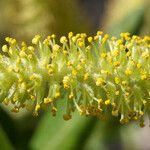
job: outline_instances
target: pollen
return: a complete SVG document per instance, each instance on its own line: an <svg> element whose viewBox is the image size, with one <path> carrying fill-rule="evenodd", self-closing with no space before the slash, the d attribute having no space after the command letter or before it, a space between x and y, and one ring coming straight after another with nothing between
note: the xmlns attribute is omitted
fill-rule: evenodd
<svg viewBox="0 0 150 150"><path fill-rule="evenodd" d="M55 98L59 98L60 96L60 92L56 92L55 97Z"/></svg>
<svg viewBox="0 0 150 150"><path fill-rule="evenodd" d="M144 75L141 75L141 80L147 80L147 78L148 78L146 74L142 74Z"/></svg>
<svg viewBox="0 0 150 150"><path fill-rule="evenodd" d="M65 119L66 121L71 119L71 115L67 114L64 114L63 117L64 121Z"/></svg>
<svg viewBox="0 0 150 150"><path fill-rule="evenodd" d="M31 100L36 100L36 97L33 95L30 96Z"/></svg>
<svg viewBox="0 0 150 150"><path fill-rule="evenodd" d="M10 37L6 37L5 40L7 42L8 42L12 39Z"/></svg>
<svg viewBox="0 0 150 150"><path fill-rule="evenodd" d="M35 111L38 111L40 109L40 105L38 103L35 108Z"/></svg>
<svg viewBox="0 0 150 150"><path fill-rule="evenodd" d="M103 34L103 31L97 31L97 35L100 36Z"/></svg>
<svg viewBox="0 0 150 150"><path fill-rule="evenodd" d="M144 100L142 101L144 106L146 106L147 102L148 101Z"/></svg>
<svg viewBox="0 0 150 150"><path fill-rule="evenodd" d="M53 34L51 36L53 39L57 37L55 36L57 35Z"/></svg>
<svg viewBox="0 0 150 150"><path fill-rule="evenodd" d="M85 59L81 59L81 63L84 64L85 64Z"/></svg>
<svg viewBox="0 0 150 150"><path fill-rule="evenodd" d="M47 104L52 102L53 101L52 98L44 98L44 104Z"/></svg>
<svg viewBox="0 0 150 150"><path fill-rule="evenodd" d="M57 112L57 108L56 107L52 107L52 112L55 113Z"/></svg>
<svg viewBox="0 0 150 150"><path fill-rule="evenodd" d="M89 73L85 73L84 75L84 79L85 81L88 80L89 76L90 76Z"/></svg>
<svg viewBox="0 0 150 150"><path fill-rule="evenodd" d="M112 113L112 115L117 117L119 115L118 110L113 110Z"/></svg>
<svg viewBox="0 0 150 150"><path fill-rule="evenodd" d="M131 76L132 72L128 67L125 71L125 74L129 76L130 74Z"/></svg>
<svg viewBox="0 0 150 150"><path fill-rule="evenodd" d="M111 102L109 98L108 100L105 101L105 105L110 105Z"/></svg>
<svg viewBox="0 0 150 150"><path fill-rule="evenodd" d="M119 95L119 91L116 91L115 94L116 95L118 96Z"/></svg>
<svg viewBox="0 0 150 150"><path fill-rule="evenodd" d="M74 69L73 68L72 73L75 77L77 75L77 71L78 70Z"/></svg>
<svg viewBox="0 0 150 150"><path fill-rule="evenodd" d="M68 89L70 86L69 82L70 84L70 77L69 76L65 76L63 79L63 84L65 89Z"/></svg>
<svg viewBox="0 0 150 150"><path fill-rule="evenodd" d="M125 85L123 86L127 85L127 82L126 81L122 81L122 85Z"/></svg>
<svg viewBox="0 0 150 150"><path fill-rule="evenodd" d="M99 36L94 36L94 40L97 41L99 38Z"/></svg>
<svg viewBox="0 0 150 150"><path fill-rule="evenodd" d="M105 80L102 78L97 78L96 81L96 86L101 86L106 84Z"/></svg>
<svg viewBox="0 0 150 150"><path fill-rule="evenodd" d="M53 45L53 51L57 51L56 52L60 49L60 46L57 44Z"/></svg>
<svg viewBox="0 0 150 150"><path fill-rule="evenodd" d="M144 52L142 53L142 57L145 59L149 58L149 52L145 51L147 52Z"/></svg>
<svg viewBox="0 0 150 150"><path fill-rule="evenodd" d="M32 43L36 45L37 45L40 39L40 35L36 35L32 40Z"/></svg>
<svg viewBox="0 0 150 150"><path fill-rule="evenodd" d="M17 39L11 39L10 42L10 44L15 45L17 43L16 40Z"/></svg>
<svg viewBox="0 0 150 150"><path fill-rule="evenodd" d="M107 54L106 53L102 53L101 56L101 58L106 58Z"/></svg>
<svg viewBox="0 0 150 150"><path fill-rule="evenodd" d="M113 63L114 67L119 67L120 66L120 62L118 61L116 61Z"/></svg>
<svg viewBox="0 0 150 150"><path fill-rule="evenodd" d="M102 104L103 102L103 100L102 99L98 99L98 104Z"/></svg>
<svg viewBox="0 0 150 150"><path fill-rule="evenodd" d="M92 37L88 37L88 41L90 44L93 40L93 38Z"/></svg>
<svg viewBox="0 0 150 150"><path fill-rule="evenodd" d="M19 108L15 107L11 109L12 112L17 113L19 112Z"/></svg>
<svg viewBox="0 0 150 150"><path fill-rule="evenodd" d="M118 84L120 83L120 78L116 77L115 78L115 83Z"/></svg>
<svg viewBox="0 0 150 150"><path fill-rule="evenodd" d="M60 43L64 44L65 43L68 41L66 37L64 36L63 35L60 39Z"/></svg>
<svg viewBox="0 0 150 150"><path fill-rule="evenodd" d="M70 95L69 94L69 99L73 99L74 96L72 91Z"/></svg>
<svg viewBox="0 0 150 150"><path fill-rule="evenodd" d="M50 76L53 72L53 69L51 68L48 69L48 73Z"/></svg>
<svg viewBox="0 0 150 150"><path fill-rule="evenodd" d="M73 36L73 32L69 32L68 34L68 38L71 39Z"/></svg>
<svg viewBox="0 0 150 150"><path fill-rule="evenodd" d="M137 68L141 68L142 66L141 62L140 64L139 62L137 65Z"/></svg>
<svg viewBox="0 0 150 150"><path fill-rule="evenodd" d="M9 104L9 99L7 98L5 98L3 102L6 106L7 105Z"/></svg>
<svg viewBox="0 0 150 150"><path fill-rule="evenodd" d="M118 50L114 50L110 53L112 53L112 56L118 56L119 55L119 51Z"/></svg>
<svg viewBox="0 0 150 150"><path fill-rule="evenodd" d="M8 52L8 48L7 45L3 45L2 48L3 53L4 52Z"/></svg>
<svg viewBox="0 0 150 150"><path fill-rule="evenodd" d="M22 57L22 58L26 56L26 53L24 51L20 51L19 55L20 53L20 57Z"/></svg>

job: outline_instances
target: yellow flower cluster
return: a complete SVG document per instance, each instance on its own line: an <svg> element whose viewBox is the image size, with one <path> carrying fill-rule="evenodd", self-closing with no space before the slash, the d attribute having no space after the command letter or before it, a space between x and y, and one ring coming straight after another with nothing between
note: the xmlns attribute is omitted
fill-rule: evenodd
<svg viewBox="0 0 150 150"><path fill-rule="evenodd" d="M109 38L109 35L99 31L94 37L89 37L84 33L74 35L71 31L68 35L68 37L64 36L60 37L60 43L55 40L56 36L54 35L48 36L45 40L41 40L41 36L37 35L32 39L32 45L28 45L23 41L20 45L15 39L6 37L7 44L2 47L3 54L0 54L0 101L7 105L12 102L13 106L12 111L18 113L20 109L25 107L27 110L31 110L37 116L39 111L43 106L51 106L53 115L57 113L57 108L56 104L58 100L65 97L64 102L67 101L66 112L63 117L65 120L69 120L73 111L77 109L81 115L90 116L95 116L102 119L107 118L108 114L110 114L119 118L121 123L125 124L132 120L139 120L141 126L145 126L143 120L144 114L149 114L150 110L150 37L148 36L141 37L133 35L132 37L129 33L121 33L120 38L112 37Z"/></svg>

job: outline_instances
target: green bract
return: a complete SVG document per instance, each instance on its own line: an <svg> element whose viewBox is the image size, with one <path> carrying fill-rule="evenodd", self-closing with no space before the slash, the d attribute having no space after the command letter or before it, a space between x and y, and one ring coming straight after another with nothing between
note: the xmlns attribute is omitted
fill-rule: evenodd
<svg viewBox="0 0 150 150"><path fill-rule="evenodd" d="M1 48L4 54L0 54L0 102L7 104L12 103L14 107L11 111L16 112L25 107L33 112L36 116L40 108L50 105L54 116L57 111L57 101L65 97L64 103L66 103L66 114L63 116L65 120L71 119L71 113L77 109L81 115L91 116L95 116L102 119L109 113L111 112L113 116L118 116L121 123L127 123L131 120L140 120L140 125L143 126L143 115L148 113L150 105L150 37L146 36L144 37L132 36L128 33L121 33L120 38L118 39L114 37L110 38L106 33L104 36L102 32L98 31L96 36L87 38L87 35L83 33L74 35L71 31L66 38L64 35L60 39L60 43L56 43L55 39L55 35L48 36L43 42L40 36L36 35L32 40L33 46L29 46L23 41L20 46L15 39L9 38L5 38L9 45L5 45Z"/></svg>

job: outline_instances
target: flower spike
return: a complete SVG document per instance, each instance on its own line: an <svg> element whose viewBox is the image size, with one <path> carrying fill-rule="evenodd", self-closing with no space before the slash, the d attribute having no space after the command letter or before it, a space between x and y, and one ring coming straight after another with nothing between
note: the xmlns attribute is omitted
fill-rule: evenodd
<svg viewBox="0 0 150 150"><path fill-rule="evenodd" d="M7 37L6 40L7 44L2 47L3 54L0 54L0 101L8 106L11 102L13 105L12 112L17 112L24 107L28 110L33 110L34 115L38 115L40 109L47 105L51 106L52 113L55 115L57 111L57 101L65 96L67 101L66 112L62 117L66 120L71 119L71 115L74 110L79 110L80 115L91 116L95 116L99 118L104 118L106 114L110 113L110 109L112 116L120 117L120 123L125 124L132 120L139 120L142 127L144 125L143 120L144 115L148 113L150 108L150 37L148 36L143 37L135 36L131 36L130 33L121 33L120 38L112 37L100 31L93 37L89 37L84 33L74 35L71 31L66 38L66 36L61 37L58 43L56 42L54 34L42 41L41 37L37 34L32 40L32 45L27 45L24 41L20 46L15 39Z"/></svg>

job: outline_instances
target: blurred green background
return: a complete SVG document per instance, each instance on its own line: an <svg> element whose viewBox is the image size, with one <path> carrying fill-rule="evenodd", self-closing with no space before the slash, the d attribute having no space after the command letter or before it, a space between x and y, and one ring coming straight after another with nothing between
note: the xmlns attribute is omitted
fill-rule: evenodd
<svg viewBox="0 0 150 150"><path fill-rule="evenodd" d="M120 32L131 32L132 34L143 35L150 35L150 1L148 0L91 0L24 0L0 0L0 46L4 45L4 40L6 36L16 37L20 41L24 40L29 42L35 34L41 34L43 37L54 33L59 36L66 35L70 30L76 33L81 32L85 32L89 35L93 35L98 30L102 30L108 33L112 36L119 36ZM148 140L150 137L149 121L146 117L147 123L144 129L139 128L137 124L133 123L126 126L121 126L116 118L111 118L107 121L102 121L95 118L88 118L79 116L79 114L75 113L71 120L67 122L62 119L64 100L61 100L58 105L58 112L56 117L52 117L51 112L48 110L43 111L38 118L34 118L31 114L25 111L25 110L17 114L11 113L8 107L6 107L2 104L0 104L0 150L150 150L150 144Z"/></svg>

